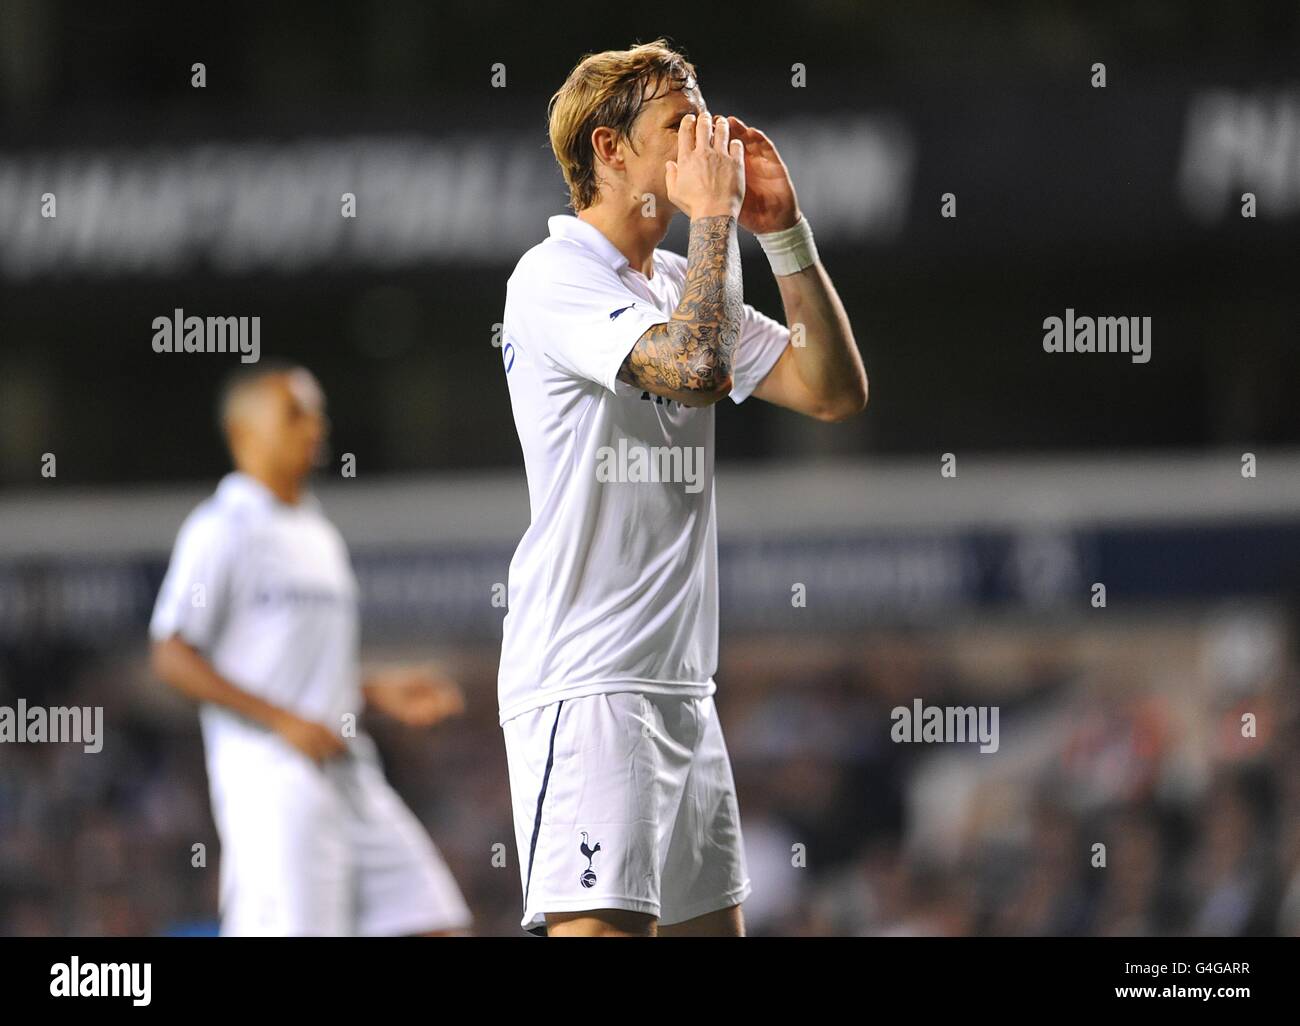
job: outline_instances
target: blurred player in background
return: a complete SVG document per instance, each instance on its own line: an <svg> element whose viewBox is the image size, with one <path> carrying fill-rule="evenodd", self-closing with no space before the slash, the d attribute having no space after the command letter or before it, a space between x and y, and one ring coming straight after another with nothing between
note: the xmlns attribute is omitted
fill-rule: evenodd
<svg viewBox="0 0 1300 1026"><path fill-rule="evenodd" d="M770 139L738 118L710 117L690 63L661 42L585 57L550 102L550 136L577 215L551 218L550 237L523 255L508 284L503 335L505 371L528 478L532 519L511 563L499 685L524 898L523 927L555 935L744 934L740 906L749 891L734 782L714 703L718 631L717 559L713 474L714 404L728 396L737 404L751 395L827 422L845 419L865 407L868 381L845 312L818 256L786 168ZM778 281L790 329L743 303L738 228L757 234ZM691 219L687 258L657 249L678 210Z"/></svg>
<svg viewBox="0 0 1300 1026"><path fill-rule="evenodd" d="M199 703L214 818L221 841L220 898L223 935L381 935L453 933L468 930L471 915L450 873L421 825L383 778L374 743L357 725L364 701L410 725L427 727L464 708L459 688L426 667L397 667L361 676L356 585L344 541L304 486L320 455L327 428L322 392L312 374L299 367L260 365L236 374L221 395L220 416L236 470L188 517L180 531L151 622L154 670L160 678Z"/></svg>

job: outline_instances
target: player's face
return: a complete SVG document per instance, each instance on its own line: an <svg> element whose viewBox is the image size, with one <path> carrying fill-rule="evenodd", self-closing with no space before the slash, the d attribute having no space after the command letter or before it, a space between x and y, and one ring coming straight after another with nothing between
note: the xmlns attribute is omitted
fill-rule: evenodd
<svg viewBox="0 0 1300 1026"><path fill-rule="evenodd" d="M258 412L251 426L257 443L286 474L296 478L305 477L320 460L328 426L324 405L324 397L319 385L311 375L304 371L294 371L287 374L273 376L266 381L263 402L258 405Z"/></svg>
<svg viewBox="0 0 1300 1026"><path fill-rule="evenodd" d="M642 197L648 193L655 195L656 207L670 212L676 209L668 200L666 188L666 162L676 159L678 151L678 130L683 117L688 114L707 115L707 109L702 94L696 86L686 89L674 89L647 102L638 116L632 131L635 152L628 150L626 158L629 180L635 196Z"/></svg>

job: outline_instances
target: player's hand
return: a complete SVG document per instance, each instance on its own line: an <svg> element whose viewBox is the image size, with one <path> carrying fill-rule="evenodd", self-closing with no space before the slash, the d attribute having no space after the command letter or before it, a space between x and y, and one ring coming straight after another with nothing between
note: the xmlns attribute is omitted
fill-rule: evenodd
<svg viewBox="0 0 1300 1026"><path fill-rule="evenodd" d="M417 665L390 668L374 672L366 680L365 693L367 700L377 708L407 725L417 727L429 727L464 712L465 704L463 693L457 684L430 666Z"/></svg>
<svg viewBox="0 0 1300 1026"><path fill-rule="evenodd" d="M797 223L801 215L790 174L771 140L762 132L745 124L741 119L733 116L727 119L733 139L741 142L744 149L745 193L738 219L740 226L756 235L789 228Z"/></svg>
<svg viewBox="0 0 1300 1026"><path fill-rule="evenodd" d="M346 752L346 746L340 735L318 723L301 718L285 710L276 719L274 728L281 738L319 765Z"/></svg>
<svg viewBox="0 0 1300 1026"><path fill-rule="evenodd" d="M742 209L746 188L743 149L739 141L731 140L728 119L688 114L682 119L678 132L678 159L666 162L666 187L669 200L692 219L716 216L737 216Z"/></svg>

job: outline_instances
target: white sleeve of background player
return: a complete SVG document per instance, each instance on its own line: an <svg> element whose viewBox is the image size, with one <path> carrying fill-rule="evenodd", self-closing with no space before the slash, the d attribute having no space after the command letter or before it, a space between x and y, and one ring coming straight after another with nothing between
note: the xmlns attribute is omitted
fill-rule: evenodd
<svg viewBox="0 0 1300 1026"><path fill-rule="evenodd" d="M169 566L157 599L150 624L150 637L159 642L176 635L199 650L207 650L215 640L227 610L234 553L227 536L228 526L206 511L200 510L192 514L182 526L176 541Z"/></svg>
<svg viewBox="0 0 1300 1026"><path fill-rule="evenodd" d="M729 397L736 403L741 403L758 387L776 363L789 343L790 331L786 326L745 303L741 338L733 359L733 386Z"/></svg>
<svg viewBox="0 0 1300 1026"><path fill-rule="evenodd" d="M599 258L575 254L534 269L523 281L521 293L507 297L521 301L516 310L519 321L527 325L525 336L547 361L573 377L589 380L615 392L618 373L637 340L651 327L669 320L665 315L627 288L612 267Z"/></svg>

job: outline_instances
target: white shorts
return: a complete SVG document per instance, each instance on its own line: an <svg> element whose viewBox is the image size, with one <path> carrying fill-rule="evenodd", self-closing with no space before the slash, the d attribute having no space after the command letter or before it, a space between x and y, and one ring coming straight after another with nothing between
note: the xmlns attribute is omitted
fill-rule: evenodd
<svg viewBox="0 0 1300 1026"><path fill-rule="evenodd" d="M700 698L621 692L566 699L514 717L503 724L524 898L523 928L544 933L545 913L613 908L648 913L667 926L743 902L750 892L733 775L712 697Z"/></svg>
<svg viewBox="0 0 1300 1026"><path fill-rule="evenodd" d="M222 935L302 936L401 935L468 928L472 919L459 889L424 828L383 777L382 770L363 737L349 755L320 766L286 746L250 748L237 773L224 773L211 780L214 816L221 841L220 894Z"/></svg>

